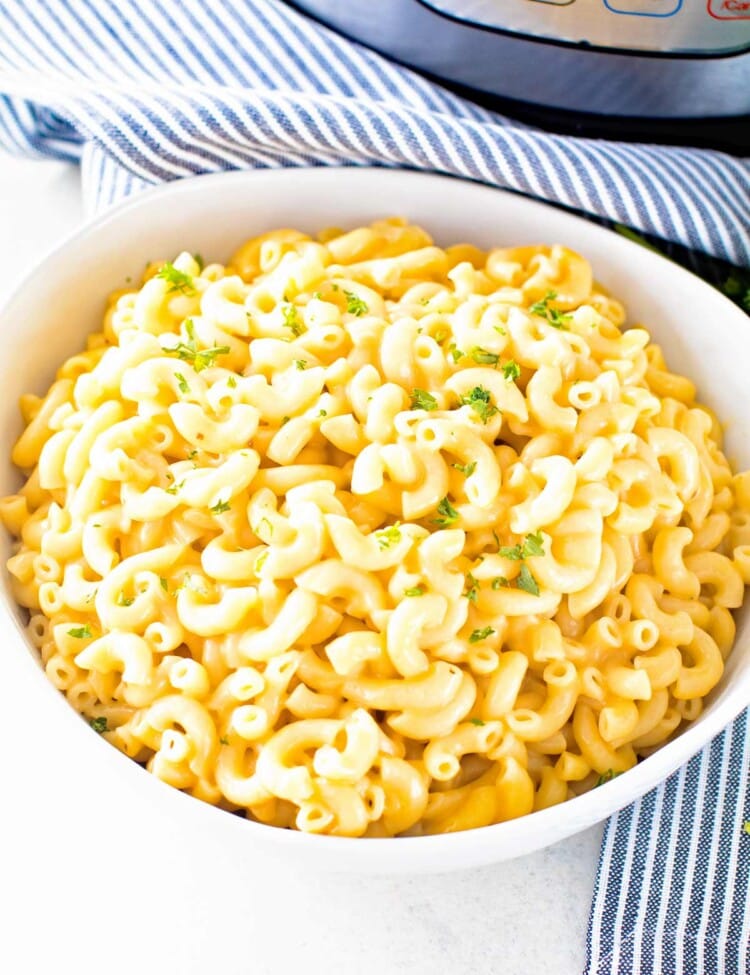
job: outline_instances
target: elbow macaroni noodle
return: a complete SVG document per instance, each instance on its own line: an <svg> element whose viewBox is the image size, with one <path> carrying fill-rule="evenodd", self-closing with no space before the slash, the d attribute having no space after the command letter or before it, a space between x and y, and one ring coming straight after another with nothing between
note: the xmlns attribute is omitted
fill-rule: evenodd
<svg viewBox="0 0 750 975"><path fill-rule="evenodd" d="M625 309L595 284L588 261L560 245L481 250L467 244L438 249L424 230L392 218L348 232L330 230L315 239L289 229L267 233L243 245L226 268L182 253L173 264L149 267L141 288L113 295L101 331L63 365L45 397L22 397L23 432L12 455L28 479L19 493L0 501L0 517L17 540L8 567L16 600L30 612L27 630L50 679L109 742L175 788L263 823L318 833L373 837L436 833L489 825L561 802L628 768L701 712L702 700L718 682L734 638L733 617L750 579L750 473L733 474L723 454L718 422L695 398L693 383L668 371L662 352L640 326L623 330Z"/></svg>

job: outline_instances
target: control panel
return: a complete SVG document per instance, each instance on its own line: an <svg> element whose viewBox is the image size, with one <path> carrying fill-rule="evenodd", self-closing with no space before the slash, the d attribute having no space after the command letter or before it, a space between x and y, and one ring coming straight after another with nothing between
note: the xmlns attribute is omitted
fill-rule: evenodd
<svg viewBox="0 0 750 975"><path fill-rule="evenodd" d="M576 45L586 45L617 50L639 51L665 54L726 55L750 50L750 0L419 0L422 4L442 14L467 24Z"/></svg>

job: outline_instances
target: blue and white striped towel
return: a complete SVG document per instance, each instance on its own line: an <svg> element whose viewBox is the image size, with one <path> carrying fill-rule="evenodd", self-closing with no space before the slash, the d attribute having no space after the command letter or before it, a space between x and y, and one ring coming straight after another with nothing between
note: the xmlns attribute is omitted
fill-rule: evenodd
<svg viewBox="0 0 750 975"><path fill-rule="evenodd" d="M560 137L531 129L466 101L307 20L284 5L263 0L185 0L179 5L151 0L0 0L0 145L21 155L81 161L87 210L92 213L144 186L197 173L247 167L377 164L446 172L509 188L612 220L739 265L750 266L750 171L746 162L715 152ZM750 837L749 720L747 714L664 785L613 818L607 828L591 917L587 971L599 975L747 975L750 970Z"/></svg>

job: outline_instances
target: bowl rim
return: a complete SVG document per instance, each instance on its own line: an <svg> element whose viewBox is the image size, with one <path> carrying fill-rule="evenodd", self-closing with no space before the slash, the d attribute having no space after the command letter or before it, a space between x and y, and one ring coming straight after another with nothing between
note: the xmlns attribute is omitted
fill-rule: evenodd
<svg viewBox="0 0 750 975"><path fill-rule="evenodd" d="M207 814L206 826L225 824L229 829L249 830L264 841L295 847L314 845L319 852L345 852L365 865L374 861L384 850L383 843L395 839L406 857L417 849L421 855L439 851L458 861L461 851L475 851L480 839L486 847L496 840L509 847L532 831L543 835L548 826L556 825L554 840L537 843L539 849L605 819L628 804L635 802L681 768L742 712L750 700L750 667L742 680L736 679L716 706L710 704L696 722L691 722L673 739L623 774L594 789L559 804L507 821L456 832L408 837L356 838L314 834L260 823L203 802L161 781L106 741L100 741L44 673L38 654L25 636L13 601L5 590L0 595L0 617L13 625L25 652L26 664L36 671L38 685L57 701L61 720L67 720L72 734L81 734L81 747L107 748L110 760L120 762L120 772L131 777L122 782L146 801L158 801L159 792L183 804L182 811L198 818ZM327 167L238 170L185 177L145 189L115 205L73 230L44 254L9 292L0 305L0 321L20 302L38 274L62 254L92 238L108 226L164 197L178 197L205 193L220 185L300 180L306 184L329 184L334 193L331 206L335 214L335 189L341 180L362 184L363 190L373 192L369 182L396 183L404 180L433 184L437 195L458 185L470 185L479 194L498 194L539 215L541 227L550 210L570 222L583 226L610 251L640 255L666 274L709 290L718 310L747 326L747 317L733 302L706 282L671 260L575 213L525 195L461 177L387 167L333 166ZM566 810L566 832L559 833L560 810Z"/></svg>

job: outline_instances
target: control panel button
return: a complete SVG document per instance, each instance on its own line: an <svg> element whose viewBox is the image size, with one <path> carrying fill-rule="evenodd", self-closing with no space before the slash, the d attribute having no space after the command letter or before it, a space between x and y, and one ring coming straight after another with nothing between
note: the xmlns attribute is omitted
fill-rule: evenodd
<svg viewBox="0 0 750 975"><path fill-rule="evenodd" d="M680 10L683 4L683 0L604 0L605 5L612 13L650 17L667 17L672 16Z"/></svg>
<svg viewBox="0 0 750 975"><path fill-rule="evenodd" d="M708 11L711 16L720 20L735 20L750 19L750 0L708 0Z"/></svg>

